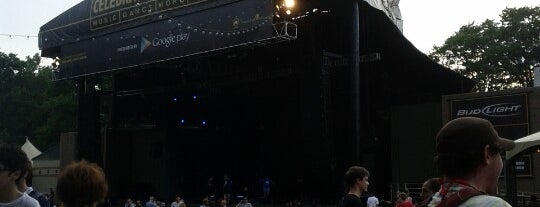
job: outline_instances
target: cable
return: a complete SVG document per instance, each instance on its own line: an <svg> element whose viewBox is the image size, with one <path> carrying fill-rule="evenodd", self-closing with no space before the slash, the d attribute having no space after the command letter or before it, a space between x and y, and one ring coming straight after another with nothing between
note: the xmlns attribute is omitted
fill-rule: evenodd
<svg viewBox="0 0 540 207"><path fill-rule="evenodd" d="M11 38L12 39L14 37L26 37L28 40L31 36L32 38L36 38L39 36L33 35L28 35L12 34L0 34L0 36L6 36Z"/></svg>

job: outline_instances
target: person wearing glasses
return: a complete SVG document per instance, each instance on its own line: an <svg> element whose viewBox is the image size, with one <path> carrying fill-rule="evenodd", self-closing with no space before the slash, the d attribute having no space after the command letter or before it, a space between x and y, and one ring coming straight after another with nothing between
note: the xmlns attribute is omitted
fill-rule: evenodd
<svg viewBox="0 0 540 207"><path fill-rule="evenodd" d="M16 183L19 182L27 172L28 156L17 146L9 144L0 144L0 207L40 207L39 202L27 194L19 191Z"/></svg>

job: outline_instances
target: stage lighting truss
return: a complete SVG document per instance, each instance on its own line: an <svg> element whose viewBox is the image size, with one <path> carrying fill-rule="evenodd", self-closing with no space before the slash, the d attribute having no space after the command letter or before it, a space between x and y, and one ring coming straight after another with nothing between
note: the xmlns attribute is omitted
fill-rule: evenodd
<svg viewBox="0 0 540 207"><path fill-rule="evenodd" d="M273 36L270 38L260 40L255 43L265 45L268 44L273 44L288 41L296 40L297 38L297 25L291 22L285 21L277 23L273 23Z"/></svg>

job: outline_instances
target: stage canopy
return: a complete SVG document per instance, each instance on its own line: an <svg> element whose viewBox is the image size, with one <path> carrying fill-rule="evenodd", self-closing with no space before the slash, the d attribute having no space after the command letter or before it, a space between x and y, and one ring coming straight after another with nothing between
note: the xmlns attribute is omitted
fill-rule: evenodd
<svg viewBox="0 0 540 207"><path fill-rule="evenodd" d="M263 41L274 38L276 33L275 18L275 0L269 0L85 0L40 27L39 46L44 57L58 58L60 65L55 75L56 80L73 78L172 60L180 58ZM406 39L393 21L397 19L398 11L391 14L377 7L376 1L359 1L360 6L361 56L380 54L382 59L377 61L378 67L385 68L379 72L390 73L390 80L381 80L380 83L392 83L385 86L397 96L408 96L413 90L420 96L434 96L438 99L440 94L448 94L469 91L474 82L435 62L417 49ZM290 21L299 25L298 39L309 36L311 32L321 33L317 43L308 44L321 44L321 49L333 52L338 43L348 49L348 43L344 43L350 37L350 32L341 28L349 26L347 13L351 6L344 2L320 0L298 1L303 3L299 10L314 16L318 15L325 18L316 18L312 23L304 23L304 27L300 27L301 22L311 18L302 18ZM326 18L325 15L338 16L338 19ZM312 32L313 27L323 28ZM400 1L394 0L395 4Z"/></svg>

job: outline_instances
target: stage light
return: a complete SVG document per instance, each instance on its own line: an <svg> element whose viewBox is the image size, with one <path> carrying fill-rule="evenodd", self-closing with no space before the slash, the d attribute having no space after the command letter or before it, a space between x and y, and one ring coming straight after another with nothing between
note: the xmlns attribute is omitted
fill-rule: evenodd
<svg viewBox="0 0 540 207"><path fill-rule="evenodd" d="M293 8L295 5L295 0L284 0L284 6L287 8Z"/></svg>
<svg viewBox="0 0 540 207"><path fill-rule="evenodd" d="M183 120L182 118L180 121L180 124L184 124L185 122L184 118Z"/></svg>
<svg viewBox="0 0 540 207"><path fill-rule="evenodd" d="M207 123L207 122L203 120L201 124L204 125L208 124Z"/></svg>
<svg viewBox="0 0 540 207"><path fill-rule="evenodd" d="M196 100L197 98L197 96L195 94L192 98L194 99L192 100Z"/></svg>
<svg viewBox="0 0 540 207"><path fill-rule="evenodd" d="M172 100L175 102L177 102L178 98L177 97L173 97Z"/></svg>
<svg viewBox="0 0 540 207"><path fill-rule="evenodd" d="M291 11L290 10L286 10L286 14L289 15L291 14Z"/></svg>
<svg viewBox="0 0 540 207"><path fill-rule="evenodd" d="M53 68L53 69L57 69L60 65L61 60L60 59L59 57L55 57L54 59L53 57L53 62L51 64Z"/></svg>

